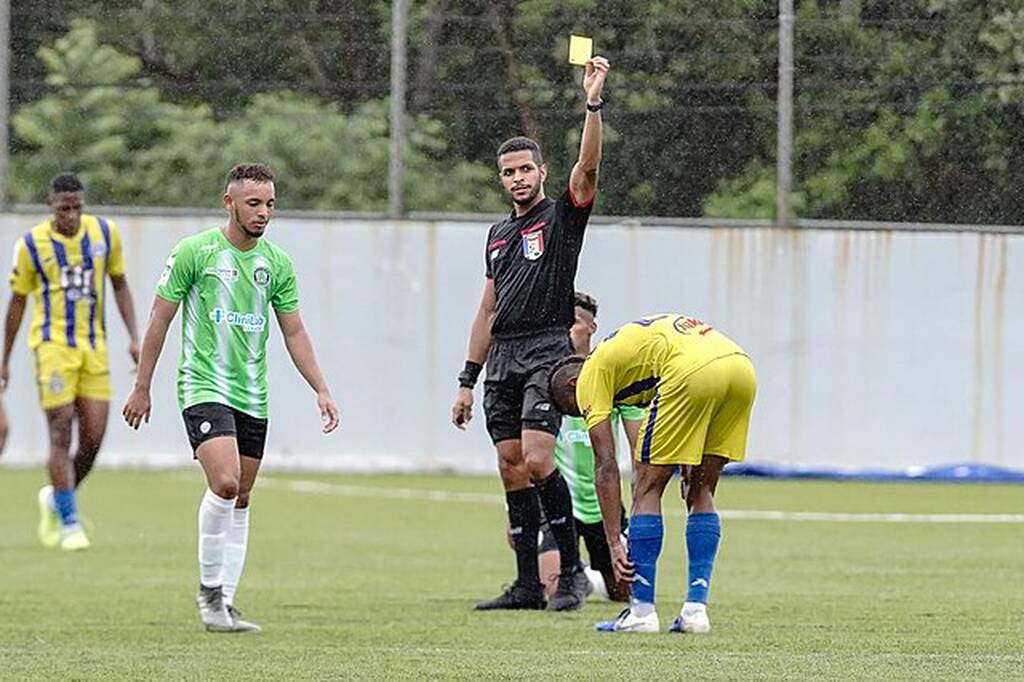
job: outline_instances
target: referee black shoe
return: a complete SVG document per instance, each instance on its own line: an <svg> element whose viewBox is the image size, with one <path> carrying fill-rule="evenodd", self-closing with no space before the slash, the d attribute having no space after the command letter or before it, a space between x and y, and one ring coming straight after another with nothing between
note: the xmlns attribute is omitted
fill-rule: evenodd
<svg viewBox="0 0 1024 682"><path fill-rule="evenodd" d="M486 601L480 602L475 605L475 610L544 610L546 603L543 590L539 583L532 588L521 585L517 582L505 588L504 592L496 598Z"/></svg>
<svg viewBox="0 0 1024 682"><path fill-rule="evenodd" d="M569 611L578 609L582 607L587 597L593 590L593 586L583 570L583 566L579 566L573 572L560 574L556 591L546 607L547 611Z"/></svg>

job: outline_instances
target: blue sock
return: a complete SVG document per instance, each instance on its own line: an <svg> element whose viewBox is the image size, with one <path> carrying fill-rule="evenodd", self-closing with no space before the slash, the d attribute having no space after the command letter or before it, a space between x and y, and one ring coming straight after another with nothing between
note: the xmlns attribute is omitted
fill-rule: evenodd
<svg viewBox="0 0 1024 682"><path fill-rule="evenodd" d="M74 489L54 489L53 496L56 510L61 520L62 526L70 526L78 523L75 497Z"/></svg>
<svg viewBox="0 0 1024 682"><path fill-rule="evenodd" d="M635 565L636 579L632 586L633 601L654 605L655 601L655 585L657 561L662 548L664 531L662 515L633 515L629 523L628 550L630 558Z"/></svg>
<svg viewBox="0 0 1024 682"><path fill-rule="evenodd" d="M689 576L687 602L707 603L711 576L721 534L720 521L717 512L709 513L693 513L689 515L686 530L686 538Z"/></svg>

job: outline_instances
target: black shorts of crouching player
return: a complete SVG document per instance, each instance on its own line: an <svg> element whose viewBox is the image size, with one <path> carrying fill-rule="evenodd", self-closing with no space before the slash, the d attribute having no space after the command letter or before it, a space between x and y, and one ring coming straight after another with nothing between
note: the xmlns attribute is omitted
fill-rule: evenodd
<svg viewBox="0 0 1024 682"><path fill-rule="evenodd" d="M575 517L574 519L577 535L582 539L587 550L590 567L601 574L610 600L618 602L628 601L630 594L630 586L628 582L619 581L615 576L610 551L602 522L586 523ZM538 553L559 550L549 525L544 519L541 528L541 534L538 545ZM622 508L620 522L624 533L628 532L628 517Z"/></svg>

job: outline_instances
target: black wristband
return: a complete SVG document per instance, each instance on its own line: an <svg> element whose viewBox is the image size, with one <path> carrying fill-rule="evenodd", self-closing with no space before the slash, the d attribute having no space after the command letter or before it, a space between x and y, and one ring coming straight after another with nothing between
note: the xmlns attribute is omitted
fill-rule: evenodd
<svg viewBox="0 0 1024 682"><path fill-rule="evenodd" d="M605 104L604 99L595 104L586 103L586 107L587 111L596 113L601 111Z"/></svg>
<svg viewBox="0 0 1024 682"><path fill-rule="evenodd" d="M459 387L473 389L476 383L483 366L482 364L467 359L463 370L458 376Z"/></svg>

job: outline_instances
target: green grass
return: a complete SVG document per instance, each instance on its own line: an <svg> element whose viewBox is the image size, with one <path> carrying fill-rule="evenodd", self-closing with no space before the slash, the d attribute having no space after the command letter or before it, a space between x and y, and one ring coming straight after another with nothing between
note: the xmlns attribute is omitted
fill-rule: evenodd
<svg viewBox="0 0 1024 682"><path fill-rule="evenodd" d="M710 636L611 635L592 632L592 622L615 615L617 606L593 601L577 613L473 613L474 600L494 595L512 575L513 557L505 545L497 478L411 477L270 476L254 496L249 560L237 604L266 630L255 636L209 635L200 630L193 600L196 586L195 514L202 487L198 472L97 472L85 486L80 505L95 527L91 552L70 556L40 548L35 540L35 493L43 478L39 471L0 470L0 677L7 679L215 678L220 679L436 678L507 679L512 677L658 679L1024 679L1024 591L1021 587L1024 553L1021 524L848 523L727 520L713 584ZM725 479L719 495L720 508L840 512L1021 513L1024 488L996 486L783 482ZM675 616L684 588L683 529L679 501L667 504L665 549L659 567L658 596L663 627ZM374 498L350 486L456 491L494 496L474 501ZM297 492L287 486L292 478L348 486L334 492Z"/></svg>

